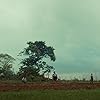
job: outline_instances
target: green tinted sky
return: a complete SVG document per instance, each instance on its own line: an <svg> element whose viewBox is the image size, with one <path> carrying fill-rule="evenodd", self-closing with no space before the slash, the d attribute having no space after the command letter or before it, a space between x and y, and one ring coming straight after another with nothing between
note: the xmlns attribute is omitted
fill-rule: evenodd
<svg viewBox="0 0 100 100"><path fill-rule="evenodd" d="M37 40L41 40L46 41L47 44L52 46L56 49L55 51L57 59L54 65L55 65L56 69L59 73L74 72L89 72L100 71L100 0L0 0L0 52L4 53L8 53L16 57L16 56L20 50L21 50L26 46L26 42L31 40L33 41Z"/></svg>

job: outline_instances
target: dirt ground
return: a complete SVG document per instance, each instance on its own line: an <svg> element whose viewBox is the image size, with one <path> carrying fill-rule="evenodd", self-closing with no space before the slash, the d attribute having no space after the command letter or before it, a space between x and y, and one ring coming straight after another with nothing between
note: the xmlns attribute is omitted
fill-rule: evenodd
<svg viewBox="0 0 100 100"><path fill-rule="evenodd" d="M69 90L80 89L97 89L98 88L99 90L100 86L100 83L87 83L89 82L85 83L78 83L80 82L76 83L69 83L65 82L67 83L55 82L45 82L37 83L33 82L35 83L25 83L27 84L21 83L0 83L0 91L13 91L28 90L43 90L47 89L62 90L67 90L71 89Z"/></svg>

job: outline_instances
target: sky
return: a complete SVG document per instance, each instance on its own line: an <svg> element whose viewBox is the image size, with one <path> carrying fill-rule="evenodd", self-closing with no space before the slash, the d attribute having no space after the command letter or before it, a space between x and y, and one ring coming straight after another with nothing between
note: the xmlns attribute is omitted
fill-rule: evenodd
<svg viewBox="0 0 100 100"><path fill-rule="evenodd" d="M55 47L56 61L52 63L55 68L57 73L65 77L65 76L69 74L70 75L74 73L81 73L79 74L86 73L95 73L95 74L100 72L100 19L100 0L0 0L0 53L7 53L11 55L16 58L17 58L17 54L26 47L27 40L28 41L33 41L33 42L37 40L40 41L46 41L46 44ZM16 65L15 69L18 69L18 66Z"/></svg>

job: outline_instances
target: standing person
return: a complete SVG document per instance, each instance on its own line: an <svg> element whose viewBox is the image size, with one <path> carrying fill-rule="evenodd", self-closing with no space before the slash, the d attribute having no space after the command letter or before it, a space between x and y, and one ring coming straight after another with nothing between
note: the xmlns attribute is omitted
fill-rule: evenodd
<svg viewBox="0 0 100 100"><path fill-rule="evenodd" d="M57 81L57 74L55 72L55 70L52 76L53 80L56 81Z"/></svg>
<svg viewBox="0 0 100 100"><path fill-rule="evenodd" d="M93 74L91 74L91 80L90 80L92 84L93 82Z"/></svg>
<svg viewBox="0 0 100 100"><path fill-rule="evenodd" d="M22 80L23 83L26 83L27 81L26 77L23 77Z"/></svg>

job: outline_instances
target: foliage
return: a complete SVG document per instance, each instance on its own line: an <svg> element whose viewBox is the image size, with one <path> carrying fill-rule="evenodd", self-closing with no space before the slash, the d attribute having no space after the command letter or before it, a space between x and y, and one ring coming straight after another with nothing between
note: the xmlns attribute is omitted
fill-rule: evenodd
<svg viewBox="0 0 100 100"><path fill-rule="evenodd" d="M13 66L14 61L15 59L11 56L7 54L0 54L0 75L4 77L5 78L9 79L13 74L13 71L11 70Z"/></svg>
<svg viewBox="0 0 100 100"><path fill-rule="evenodd" d="M22 72L25 77L25 75L28 76L30 75L37 76L40 74L40 71L44 77L45 72L46 73L50 73L53 68L54 70L54 67L47 64L47 63L44 58L48 58L52 61L55 61L56 60L54 52L54 48L50 46L48 46L44 43L46 42L40 41L35 41L34 43L30 41L31 42L27 42L28 47L26 47L22 52L21 51L19 55L22 55L20 56L24 55L27 57L23 59L22 58L21 64L20 71L19 69L19 74L22 74Z"/></svg>

